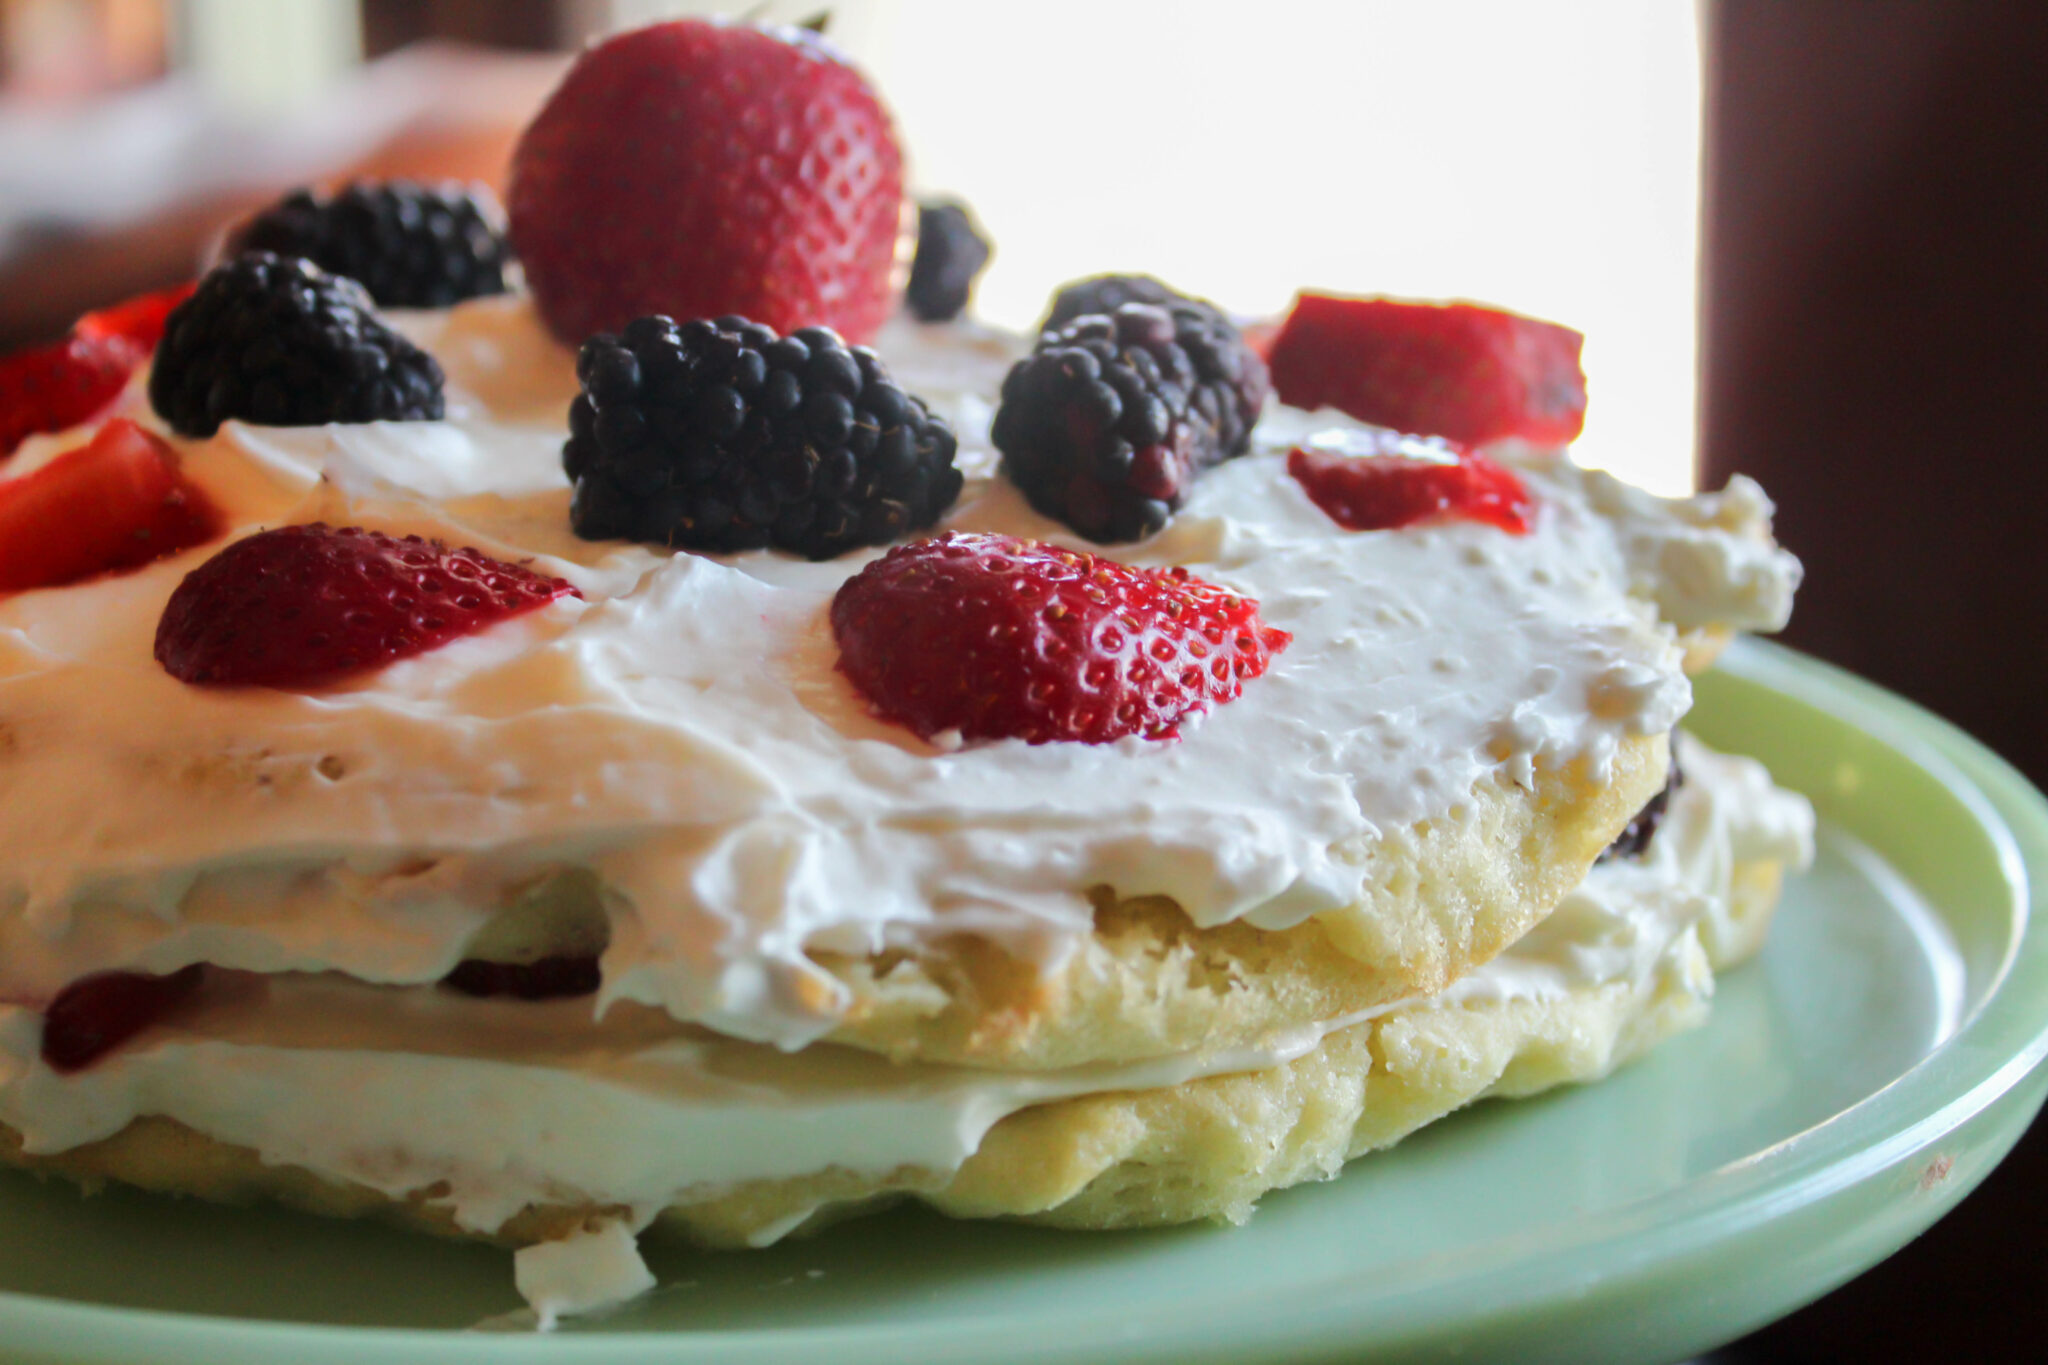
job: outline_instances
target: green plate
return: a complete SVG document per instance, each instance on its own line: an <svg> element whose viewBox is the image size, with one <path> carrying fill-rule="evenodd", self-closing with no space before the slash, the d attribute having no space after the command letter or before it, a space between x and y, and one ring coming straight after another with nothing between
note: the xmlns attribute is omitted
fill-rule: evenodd
<svg viewBox="0 0 2048 1365"><path fill-rule="evenodd" d="M2029 884L2048 874L2048 804L2008 767L1958 731L1868 684L1786 651L1747 645L1702 684L1693 726L1709 743L1762 757L1782 782L1810 794L1823 816L1818 865L1792 885L1763 959L1726 977L1711 1022L1600 1085L1473 1109L1352 1167L1338 1181L1270 1196L1250 1226L1092 1235L962 1223L906 1210L760 1253L710 1254L657 1246L649 1257L665 1287L628 1311L548 1337L466 1330L517 1308L506 1253L272 1211L222 1209L114 1191L85 1202L68 1186L0 1178L0 1361L327 1365L376 1361L897 1365L901 1362L1380 1360L1453 1355L1464 1361L1674 1360L1731 1338L1820 1294L1889 1254L1951 1208L2010 1148L2041 1104L2048 1069L2048 933L2029 923Z"/></svg>

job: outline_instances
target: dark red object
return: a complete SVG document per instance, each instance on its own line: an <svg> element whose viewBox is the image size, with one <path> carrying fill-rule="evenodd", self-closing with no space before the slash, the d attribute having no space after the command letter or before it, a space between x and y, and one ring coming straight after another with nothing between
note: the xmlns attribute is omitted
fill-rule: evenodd
<svg viewBox="0 0 2048 1365"><path fill-rule="evenodd" d="M112 404L124 389L138 359L132 344L120 338L71 336L52 344L16 352L0 360L0 455L10 455L28 436L61 431L82 424Z"/></svg>
<svg viewBox="0 0 2048 1365"><path fill-rule="evenodd" d="M462 960L443 980L443 984L464 994L480 997L509 996L526 1001L587 995L597 991L601 983L599 961L593 956L557 956L543 957L529 963L498 963L477 959Z"/></svg>
<svg viewBox="0 0 2048 1365"><path fill-rule="evenodd" d="M205 542L222 532L219 514L201 490L184 478L175 453L165 442L123 418L107 422L87 445L60 456L30 474L0 483L0 592L65 585L103 573L129 569Z"/></svg>
<svg viewBox="0 0 2048 1365"><path fill-rule="evenodd" d="M685 19L623 33L586 51L526 131L513 155L508 203L511 239L541 314L558 337L573 345L647 314L686 320L738 314L785 333L810 325L828 325L852 343L869 339L892 309L891 272L903 219L903 163L890 117L863 76L807 33Z"/></svg>
<svg viewBox="0 0 2048 1365"><path fill-rule="evenodd" d="M1517 475L1477 452L1439 441L1428 441L1389 432L1345 432L1342 449L1303 445L1290 451L1287 470L1326 514L1345 528L1356 531L1389 530L1429 521L1463 519L1485 522L1517 535L1528 531L1531 499Z"/></svg>
<svg viewBox="0 0 2048 1365"><path fill-rule="evenodd" d="M1559 325L1467 303L1438 304L1305 293L1298 296L1269 354L1274 385L1283 402L1301 408L1336 407L1361 420L1397 430L1478 444L1514 436L1542 444L1567 443L1582 431L1587 399L1580 361L1582 334Z"/></svg>
<svg viewBox="0 0 2048 1365"><path fill-rule="evenodd" d="M133 344L139 351L138 359L153 350L161 338L170 313L194 293L199 282L194 279L166 289L138 296L107 308L84 314L73 327L74 335L97 338L117 337Z"/></svg>
<svg viewBox="0 0 2048 1365"><path fill-rule="evenodd" d="M309 688L419 654L567 595L579 595L570 584L465 548L456 549L413 535L399 540L375 531L315 524L280 527L234 542L185 577L166 605L155 638L155 657L174 677L189 683Z"/></svg>
<svg viewBox="0 0 2048 1365"><path fill-rule="evenodd" d="M193 282L147 295L83 316L64 340L0 357L0 457L10 454L30 435L62 431L90 420L117 399L133 372L156 345L169 312L193 291Z"/></svg>
<svg viewBox="0 0 2048 1365"><path fill-rule="evenodd" d="M199 989L204 968L197 963L165 976L128 972L104 972L81 978L62 989L45 1010L41 1058L54 1071L69 1073L81 1070L159 1020Z"/></svg>
<svg viewBox="0 0 2048 1365"><path fill-rule="evenodd" d="M1020 738L1034 744L1065 740L1102 743L1133 735L1168 740L1186 715L1235 698L1291 639L1287 632L1261 624L1257 602L1191 576L1184 568L1142 569L1048 544L997 535L957 533L897 547L842 585L830 611L843 671L882 714L928 739L951 730L966 739Z"/></svg>

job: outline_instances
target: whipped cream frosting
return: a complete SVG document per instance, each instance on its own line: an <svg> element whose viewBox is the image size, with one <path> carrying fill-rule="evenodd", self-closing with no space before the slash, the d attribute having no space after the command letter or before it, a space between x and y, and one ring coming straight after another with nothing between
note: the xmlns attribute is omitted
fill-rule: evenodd
<svg viewBox="0 0 2048 1365"><path fill-rule="evenodd" d="M874 717L838 671L825 611L834 588L880 550L816 565L769 553L717 558L575 539L558 455L574 363L515 298L397 320L449 370L449 420L274 430L230 423L212 440L172 442L239 532L314 519L438 537L568 578L583 594L319 695L188 687L156 667L150 649L163 601L212 544L131 574L0 600L0 999L35 1007L87 970L166 971L197 960L254 972L339 972L375 984L437 980L496 909L564 866L595 870L612 928L598 1009L632 1001L740 1038L798 1048L830 1030L848 1003L805 950L862 953L964 929L1051 964L1091 929L1085 887L1173 896L1199 925L1242 919L1268 929L1348 913L1384 831L1458 816L1476 783L1496 773L1523 784L1580 759L1599 772L1624 737L1668 731L1690 703L1672 627L1734 611L1761 622L1790 594L1797 563L1769 548L1759 493L1666 500L1616 490L1551 453L1515 456L1539 503L1531 535L1458 522L1395 533L1348 533L1329 521L1282 470L1284 451L1301 433L1346 419L1274 409L1247 456L1208 473L1162 535L1109 553L1138 564L1176 564L1253 597L1294 642L1240 699L1184 725L1178 742L934 747ZM903 383L956 423L970 484L945 524L1079 544L991 474L990 403L1021 342L993 331L895 323L877 345ZM53 439L17 456L20 473L66 443ZM154 426L137 384L128 414Z"/></svg>
<svg viewBox="0 0 2048 1365"><path fill-rule="evenodd" d="M217 1139L254 1148L268 1162L294 1165L396 1196L439 1182L460 1225L487 1233L531 1201L624 1206L625 1224L599 1227L520 1266L521 1285L544 1316L612 1302L619 1284L638 1283L622 1228L643 1227L663 1205L745 1180L806 1175L832 1167L875 1175L910 1166L945 1174L967 1160L996 1121L1026 1106L1070 1095L1177 1084L1197 1077L1270 1067L1304 1054L1330 1033L1381 1014L1560 998L1615 983L1702 999L1711 992L1714 926L1726 917L1735 864L1766 859L1802 867L1812 856L1813 812L1803 798L1774 788L1759 764L1686 742L1686 777L1644 857L1600 864L1539 929L1441 994L1277 1035L1256 1047L1035 1074L891 1063L865 1052L823 1044L794 1053L723 1037L645 1007L625 1006L596 1021L574 1001L527 1003L469 998L434 988L373 986L333 974L217 977L203 1002L72 1077L57 1076L38 1060L40 1021L33 1009L0 1006L0 1121L21 1131L27 1151L55 1152L116 1133L138 1115L165 1114Z"/></svg>

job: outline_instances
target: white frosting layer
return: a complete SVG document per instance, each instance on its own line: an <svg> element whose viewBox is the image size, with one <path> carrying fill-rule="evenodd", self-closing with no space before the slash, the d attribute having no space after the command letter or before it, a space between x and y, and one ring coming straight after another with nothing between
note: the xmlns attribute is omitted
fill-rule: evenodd
<svg viewBox="0 0 2048 1365"><path fill-rule="evenodd" d="M910 1165L941 1173L958 1168L1000 1118L1034 1103L1076 1094L1166 1085L1284 1063L1363 1015L1291 1032L1252 1049L1034 1074L895 1064L860 1051L821 1044L792 1054L678 1024L657 1010L624 1006L597 1023L577 1002L527 1003L471 999L433 988L373 987L334 976L216 978L200 1004L73 1076L58 1076L39 1062L40 1018L30 1008L0 1007L0 1121L21 1131L29 1152L55 1152L116 1133L139 1115L162 1114L264 1157L398 1196L440 1182L461 1225L488 1232L530 1202L626 1205L639 1226L672 1201L751 1179L802 1176L833 1167L877 1175ZM1802 798L1772 788L1760 765L1686 745L1686 776L1646 857L1600 864L1546 924L1440 996L1375 1011L1448 1008L1507 999L1551 999L1618 981L1701 995L1712 989L1699 944L1725 916L1734 863L1765 858L1802 866L1811 855L1812 810ZM599 1292L572 1280L549 1291L557 1309Z"/></svg>
<svg viewBox="0 0 2048 1365"><path fill-rule="evenodd" d="M1523 462L1540 508L1525 538L1470 523L1366 535L1338 529L1281 470L1281 452L1309 415L1276 410L1251 455L1208 474L1165 534L1114 554L1141 564L1177 563L1261 600L1264 619L1295 636L1267 676L1168 743L978 745L942 752L871 716L837 670L824 607L865 555L814 565L767 553L723 559L576 540L558 455L572 363L514 299L405 320L451 373L449 421L279 430L230 424L211 441L180 441L188 470L242 529L325 518L464 543L571 578L585 594L321 695L187 687L164 674L149 653L163 600L212 545L129 575L0 602L0 997L35 1005L84 972L121 967L163 972L196 960L260 972L337 970L371 982L422 982L444 975L493 910L552 869L587 865L602 877L612 930L601 1003L640 1001L741 1037L799 1047L829 1029L846 1003L804 950L863 951L962 928L1051 961L1091 927L1083 887L1172 895L1200 925L1240 918L1275 929L1355 904L1382 830L1458 816L1475 782L1497 772L1520 782L1583 758L1598 771L1624 736L1667 731L1690 703L1670 625L1652 619L1652 599L1678 624L1787 594L1797 566L1758 551L1763 504L1737 495L1670 502L1623 495L1551 456ZM987 475L989 406L1016 343L996 334L898 324L880 342L900 378L957 421L969 470ZM947 524L1070 541L998 480L978 477Z"/></svg>

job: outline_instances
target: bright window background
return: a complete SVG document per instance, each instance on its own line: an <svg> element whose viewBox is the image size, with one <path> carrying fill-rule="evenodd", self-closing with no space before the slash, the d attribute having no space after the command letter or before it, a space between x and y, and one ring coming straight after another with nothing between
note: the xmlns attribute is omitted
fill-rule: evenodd
<svg viewBox="0 0 2048 1365"><path fill-rule="evenodd" d="M1583 330L1591 402L1578 458L1666 492L1691 487L1695 417L1694 317L1699 173L1699 44L1693 5L1635 0L1270 0L1137 3L1132 0L873 0L840 8L833 29L874 75L902 124L919 190L964 196L996 239L997 255L980 289L979 312L999 322L1028 327L1059 282L1104 270L1140 270L1244 312L1282 311L1296 287L1492 302Z"/></svg>

